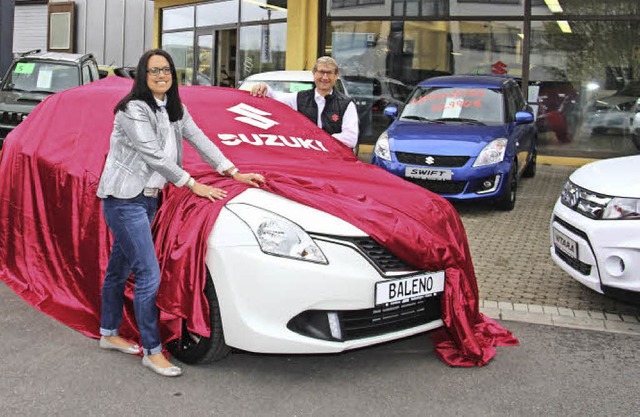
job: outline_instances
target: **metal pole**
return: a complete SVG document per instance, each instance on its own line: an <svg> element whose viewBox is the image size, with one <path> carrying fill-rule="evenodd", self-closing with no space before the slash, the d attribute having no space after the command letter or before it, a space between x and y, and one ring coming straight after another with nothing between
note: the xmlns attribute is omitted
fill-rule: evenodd
<svg viewBox="0 0 640 417"><path fill-rule="evenodd" d="M0 3L0 77L4 76L5 72L11 64L13 56L13 42L14 20L14 16L15 0L2 0Z"/></svg>

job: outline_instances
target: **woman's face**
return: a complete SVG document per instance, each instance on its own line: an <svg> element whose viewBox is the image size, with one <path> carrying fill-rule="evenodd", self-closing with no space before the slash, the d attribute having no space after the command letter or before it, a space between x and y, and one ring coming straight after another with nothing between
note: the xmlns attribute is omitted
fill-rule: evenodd
<svg viewBox="0 0 640 417"><path fill-rule="evenodd" d="M172 80L171 69L168 60L164 57L160 55L152 55L147 62L147 85L156 99L164 100L166 92L168 91L172 84Z"/></svg>

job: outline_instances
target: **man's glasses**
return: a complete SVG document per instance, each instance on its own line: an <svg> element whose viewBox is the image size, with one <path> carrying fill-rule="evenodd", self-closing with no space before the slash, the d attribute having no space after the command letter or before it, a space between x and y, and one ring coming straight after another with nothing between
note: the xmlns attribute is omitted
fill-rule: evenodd
<svg viewBox="0 0 640 417"><path fill-rule="evenodd" d="M314 72L319 75L321 76L319 77L324 77L325 75L330 77L335 75L335 71L317 70Z"/></svg>
<svg viewBox="0 0 640 417"><path fill-rule="evenodd" d="M153 75L154 76L158 76L160 73L161 72L165 75L170 75L171 73L171 68L167 66L162 68L154 67L147 69L147 73L149 73Z"/></svg>

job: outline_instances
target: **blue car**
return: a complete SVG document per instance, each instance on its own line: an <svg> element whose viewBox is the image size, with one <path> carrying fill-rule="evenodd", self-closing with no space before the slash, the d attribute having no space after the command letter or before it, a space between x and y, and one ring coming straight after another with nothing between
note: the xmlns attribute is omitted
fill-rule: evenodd
<svg viewBox="0 0 640 417"><path fill-rule="evenodd" d="M385 109L385 114L396 119L377 140L371 162L392 173L441 195L451 201L481 200L494 201L499 209L512 210L515 206L518 183L521 176L534 177L536 169L536 141L537 133L532 112L525 100L517 82L508 77L485 75L431 77L417 85L398 118L398 107L390 106Z"/></svg>

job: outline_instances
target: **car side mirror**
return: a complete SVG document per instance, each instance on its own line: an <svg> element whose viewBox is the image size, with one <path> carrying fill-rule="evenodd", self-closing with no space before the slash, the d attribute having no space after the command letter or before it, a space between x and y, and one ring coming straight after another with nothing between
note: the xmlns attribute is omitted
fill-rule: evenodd
<svg viewBox="0 0 640 417"><path fill-rule="evenodd" d="M534 120L533 114L527 111L520 111L515 114L515 120L516 124L523 124L532 123Z"/></svg>
<svg viewBox="0 0 640 417"><path fill-rule="evenodd" d="M384 108L384 115L392 119L394 119L397 117L398 113L398 107L394 105L389 105Z"/></svg>

